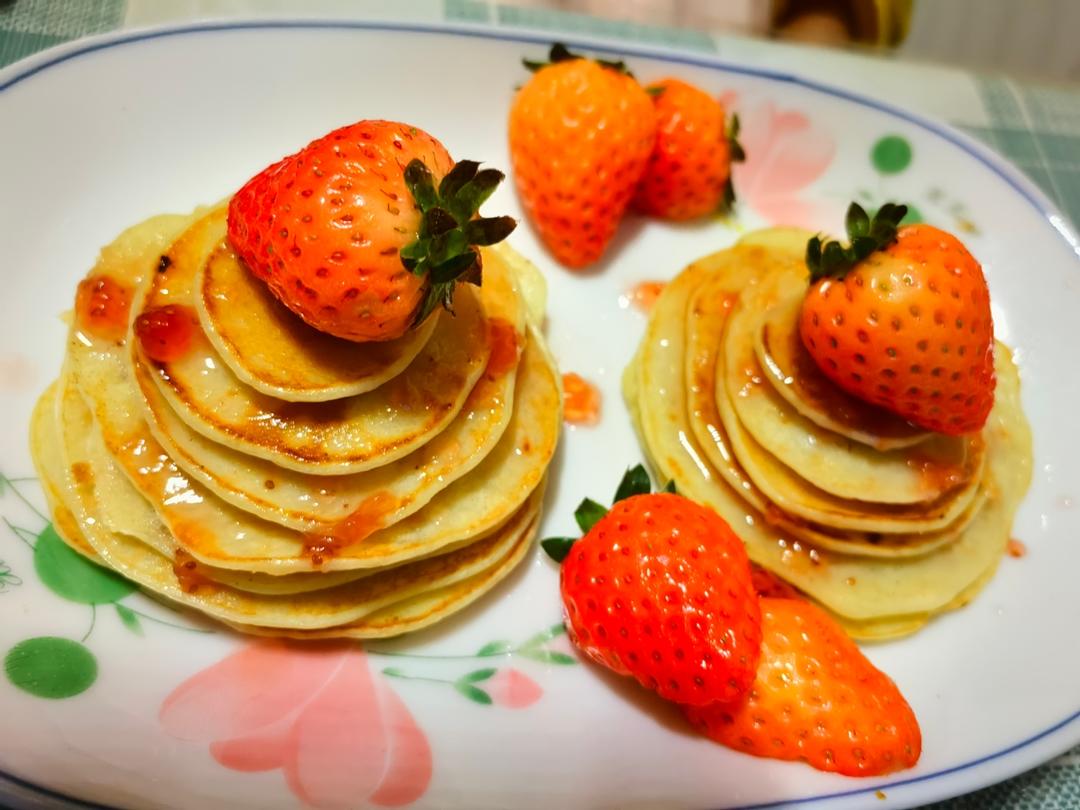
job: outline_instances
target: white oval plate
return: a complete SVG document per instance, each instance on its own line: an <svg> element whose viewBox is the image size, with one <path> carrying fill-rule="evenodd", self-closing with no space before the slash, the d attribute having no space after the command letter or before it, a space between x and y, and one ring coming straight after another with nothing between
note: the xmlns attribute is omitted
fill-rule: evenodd
<svg viewBox="0 0 1080 810"><path fill-rule="evenodd" d="M569 658L565 636L544 634L560 622L556 568L538 552L496 592L445 625L399 643L339 647L317 656L306 648L253 648L251 641L168 609L57 554L44 518L26 447L27 420L35 397L59 370L65 330L57 315L70 306L76 282L114 234L147 216L220 200L266 164L332 128L364 117L402 119L435 133L454 154L508 167L504 124L513 88L527 78L519 58L544 54L542 39L487 30L363 24L232 23L124 33L51 50L0 72L0 217L4 238L0 326L0 470L4 476L0 532L0 654L9 665L0 679L2 796L46 804L70 797L114 807L346 807L414 801L428 807L698 806L902 807L965 792L1023 771L1080 741L1080 653L1075 630L1080 619L1080 533L1076 346L1080 345L1080 278L1075 237L1062 218L1014 168L951 129L874 101L791 77L629 45L619 49L642 80L673 74L735 99L750 159L735 178L742 197L736 228L717 222L681 227L629 219L602 269L574 277L551 262L525 223L511 240L544 269L550 284L549 336L562 366L598 383L605 398L599 427L567 430L555 467L543 534L572 532L572 510L583 495L608 498L625 468L641 459L618 390L619 375L642 333L643 316L621 298L637 281L669 278L693 258L732 243L740 230L779 220L838 231L849 199L910 201L930 221L961 234L984 264L993 296L998 334L1017 349L1023 372L1024 402L1035 431L1036 476L1013 531L1031 550L1025 559L1006 559L994 581L974 603L908 639L867 649L872 659L898 682L922 722L925 748L917 769L884 779L852 780L731 752L691 734L675 712L629 684ZM521 215L510 182L485 210Z"/></svg>

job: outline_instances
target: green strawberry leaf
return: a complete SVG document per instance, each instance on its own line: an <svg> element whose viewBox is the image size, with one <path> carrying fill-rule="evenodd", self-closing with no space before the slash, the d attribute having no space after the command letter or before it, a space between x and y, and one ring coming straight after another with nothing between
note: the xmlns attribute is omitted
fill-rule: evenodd
<svg viewBox="0 0 1080 810"><path fill-rule="evenodd" d="M459 225L458 221L446 208L437 205L431 208L424 214L421 227L424 235L432 238L442 236L455 230ZM438 263L439 259L435 259L433 263Z"/></svg>
<svg viewBox="0 0 1080 810"><path fill-rule="evenodd" d="M847 246L832 240L823 243L821 236L814 236L807 242L806 261L812 282L828 276L841 278L854 266L878 250L885 248L895 240L898 226L909 210L906 205L887 203L881 206L872 218L857 202L851 202L845 218L849 241Z"/></svg>
<svg viewBox="0 0 1080 810"><path fill-rule="evenodd" d="M669 479L665 485L662 491L669 494L678 494L676 486L674 479Z"/></svg>
<svg viewBox="0 0 1080 810"><path fill-rule="evenodd" d="M452 314L453 290L457 282L481 284L482 278L478 246L489 246L505 239L516 228L516 221L510 217L476 218L477 210L504 178L503 173L493 169L480 170L477 161L460 161L442 178L436 190L430 170L415 158L406 168L406 180L417 204L423 212L418 237L399 249L399 256L403 266L415 275L428 278L427 291L414 316L413 327L425 321L437 307L442 306Z"/></svg>
<svg viewBox="0 0 1080 810"><path fill-rule="evenodd" d="M568 50L564 44L556 42L550 48L548 62L523 59L523 65L531 72L536 72L545 67L562 62L585 58ZM633 75L622 60L615 61L600 59L596 59L597 64L632 77Z"/></svg>
<svg viewBox="0 0 1080 810"><path fill-rule="evenodd" d="M486 246L492 245L502 241L516 228L516 221L507 215L498 217L473 219L465 225L465 234L468 242L473 245Z"/></svg>
<svg viewBox="0 0 1080 810"><path fill-rule="evenodd" d="M404 180L409 190L421 211L425 213L438 202L438 196L434 184L433 176L427 166L420 159L413 159L407 166L404 172Z"/></svg>
<svg viewBox="0 0 1080 810"><path fill-rule="evenodd" d="M579 527L583 533L588 533L593 527L598 522L607 514L608 509L600 504L586 497L579 505L575 511L574 515Z"/></svg>
<svg viewBox="0 0 1080 810"><path fill-rule="evenodd" d="M489 679L495 675L498 669L493 668L485 668L473 671L461 676L455 683L460 684L476 683Z"/></svg>
<svg viewBox="0 0 1080 810"><path fill-rule="evenodd" d="M440 183L438 190L438 196L444 200L452 200L462 187L476 176L480 165L477 161L463 160L457 162L453 168L446 174Z"/></svg>
<svg viewBox="0 0 1080 810"><path fill-rule="evenodd" d="M856 204L852 204L847 211L845 224L847 232L853 241L860 237L865 237L869 234L870 226L870 218L865 210L860 206Z"/></svg>
<svg viewBox="0 0 1080 810"><path fill-rule="evenodd" d="M478 254L471 249L450 257L431 269L430 278L432 285L451 285L451 291L453 282L464 279L461 278L467 270L478 263ZM459 230L453 233L460 233Z"/></svg>
<svg viewBox="0 0 1080 810"><path fill-rule="evenodd" d="M466 683L457 682L453 684L455 690L473 702L483 705L490 705L494 702L488 693L470 684Z"/></svg>
<svg viewBox="0 0 1080 810"><path fill-rule="evenodd" d="M491 657L504 654L512 650L513 646L511 642L507 640L498 640L487 643L476 653L476 657Z"/></svg>
<svg viewBox="0 0 1080 810"><path fill-rule="evenodd" d="M562 563L568 555L573 545L579 538L567 537L552 537L542 540L540 544L542 548L549 557L557 563Z"/></svg>
<svg viewBox="0 0 1080 810"><path fill-rule="evenodd" d="M663 95L667 88L662 85L652 85L644 88L646 93L652 97L657 98Z"/></svg>
<svg viewBox="0 0 1080 810"><path fill-rule="evenodd" d="M113 605L122 623L133 633L140 636L144 635L144 631L138 616L134 611L122 604L117 602Z"/></svg>
<svg viewBox="0 0 1080 810"><path fill-rule="evenodd" d="M651 482L648 474L643 465L639 464L627 470L616 491L613 504L635 495L651 493Z"/></svg>
<svg viewBox="0 0 1080 810"><path fill-rule="evenodd" d="M457 190L450 199L451 210L463 221L468 221L474 216L484 202L488 199L505 177L501 171L489 168L477 172L474 177Z"/></svg>

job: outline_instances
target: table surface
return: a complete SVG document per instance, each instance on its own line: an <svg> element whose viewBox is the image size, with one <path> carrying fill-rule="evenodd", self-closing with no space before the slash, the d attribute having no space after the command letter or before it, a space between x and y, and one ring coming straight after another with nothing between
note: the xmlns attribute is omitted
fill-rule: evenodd
<svg viewBox="0 0 1080 810"><path fill-rule="evenodd" d="M505 6L484 0L314 0L301 4L282 0L60 0L18 0L0 5L0 67L43 49L76 38L123 28L199 19L261 16L390 19L429 22L467 22L657 44L717 55L729 61L765 65L879 97L948 122L990 146L1024 171L1075 223L1080 224L1080 87L1040 85L953 68L851 53L601 19L545 9ZM1078 748L1027 774L970 795L928 806L927 810L1069 810L1080 806L1080 752Z"/></svg>

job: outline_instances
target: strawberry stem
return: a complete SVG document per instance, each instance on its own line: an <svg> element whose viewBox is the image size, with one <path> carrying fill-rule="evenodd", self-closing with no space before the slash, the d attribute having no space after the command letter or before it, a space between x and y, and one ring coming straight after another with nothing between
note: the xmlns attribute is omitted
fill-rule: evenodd
<svg viewBox="0 0 1080 810"><path fill-rule="evenodd" d="M644 466L639 464L626 471L616 491L613 504L630 497L652 492L652 482ZM583 534L587 534L607 513L608 509L601 504L589 498L584 498L575 511L575 519ZM562 563L570 551L574 543L581 538L567 537L550 537L541 541L541 547L556 563ZM660 492L676 494L675 483L670 479Z"/></svg>
<svg viewBox="0 0 1080 810"><path fill-rule="evenodd" d="M878 250L885 248L895 240L899 223L907 214L908 206L889 202L881 206L872 218L858 203L852 202L846 214L845 222L849 243L846 247L836 240L822 241L821 235L816 235L807 242L806 261L812 281L827 277L841 278L854 266Z"/></svg>
<svg viewBox="0 0 1080 810"><path fill-rule="evenodd" d="M546 67L563 62L587 58L581 55L573 53L562 43L556 42L550 47L548 61L543 61L523 59L522 62L526 69L534 73ZM596 63L605 68L633 77L625 62L621 60L616 61L600 59L595 59Z"/></svg>
<svg viewBox="0 0 1080 810"><path fill-rule="evenodd" d="M414 274L427 277L429 284L426 296L418 309L413 324L421 324L439 304L452 313L453 289L457 282L481 284L481 255L474 247L492 245L505 239L516 227L516 220L507 216L485 218L476 216L478 209L491 195L504 177L503 173L493 169L480 170L478 162L466 160L460 161L442 178L437 188L429 168L420 159L412 159L404 171L405 182L422 214L421 226L417 239L402 248L399 254L403 265Z"/></svg>
<svg viewBox="0 0 1080 810"><path fill-rule="evenodd" d="M741 126L739 117L737 113L733 113L727 127L726 137L729 148L729 164L745 162L746 153L738 138ZM724 210L731 210L736 200L736 193L734 188L732 174L729 167L728 178L725 185L722 203Z"/></svg>

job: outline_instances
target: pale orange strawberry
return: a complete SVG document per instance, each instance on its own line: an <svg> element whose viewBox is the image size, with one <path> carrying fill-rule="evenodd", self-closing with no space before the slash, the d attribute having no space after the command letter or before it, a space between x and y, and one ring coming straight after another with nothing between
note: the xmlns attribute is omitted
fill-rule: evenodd
<svg viewBox="0 0 1080 810"><path fill-rule="evenodd" d="M649 477L642 467L627 471L610 511L590 499L583 501L574 515L585 534L581 539L551 538L542 542L547 553L562 561L561 589L569 638L593 661L634 679L668 700L697 705L740 698L754 678L760 646L760 616L746 552L740 538L713 510L671 492L649 494Z"/></svg>
<svg viewBox="0 0 1080 810"><path fill-rule="evenodd" d="M956 237L924 223L896 228L908 209L888 203L872 219L854 202L848 212L849 246L815 237L808 243L807 262L813 283L801 309L800 326L802 341L823 372L841 388L929 430L955 435L977 430L984 425L994 401L993 328L988 290L980 265Z"/></svg>
<svg viewBox="0 0 1080 810"><path fill-rule="evenodd" d="M550 64L526 63L536 73L515 95L509 118L509 141L515 180L524 207L538 234L558 261L570 268L582 268L598 260L610 242L645 169L656 135L655 113L650 97L621 63L597 61L570 54L562 45L552 47Z"/></svg>
<svg viewBox="0 0 1080 810"><path fill-rule="evenodd" d="M914 714L894 683L870 663L855 644L826 612L802 599L761 598L762 633L761 657L755 679L744 699L730 703L683 707L688 718L703 734L731 748L762 757L803 761L818 769L853 776L879 775L914 766L921 754L921 732Z"/></svg>
<svg viewBox="0 0 1080 810"><path fill-rule="evenodd" d="M479 280L479 254L472 246L491 244L506 237L515 224L509 217L476 218L477 210L504 176L494 169L479 170L475 161L454 162L439 140L403 122L361 121L332 132L257 174L231 199L228 218L228 237L242 260L279 300L316 329L353 341L381 341L397 339L439 305L450 306L454 283Z"/></svg>
<svg viewBox="0 0 1080 810"><path fill-rule="evenodd" d="M738 118L733 115L729 125L725 109L719 101L702 90L678 79L668 78L649 85L646 89L652 97L657 114L657 138L645 172L634 197L634 206L643 213L671 220L686 220L701 217L728 208L734 199L734 191L730 181L731 163L744 160L743 151L737 140Z"/></svg>

